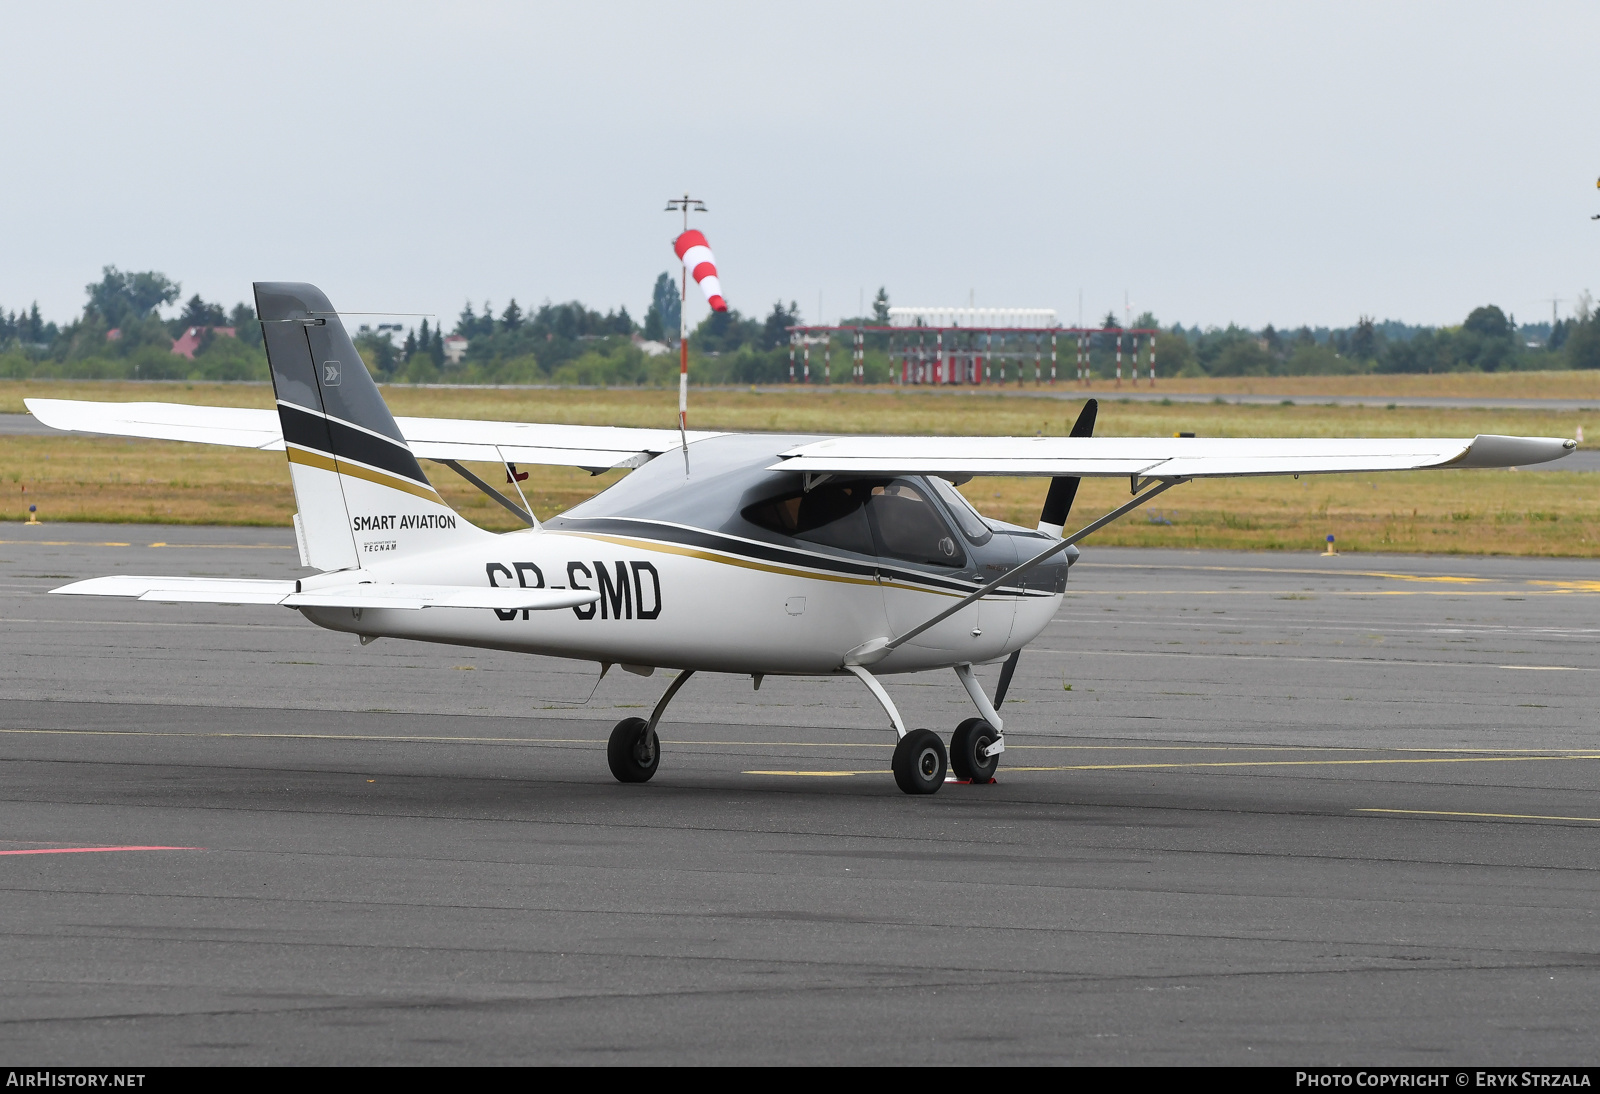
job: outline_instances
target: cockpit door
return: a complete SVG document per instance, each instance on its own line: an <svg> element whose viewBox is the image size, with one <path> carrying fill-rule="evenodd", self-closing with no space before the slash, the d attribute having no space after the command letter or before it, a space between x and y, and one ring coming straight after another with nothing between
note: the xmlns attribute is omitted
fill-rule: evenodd
<svg viewBox="0 0 1600 1094"><path fill-rule="evenodd" d="M891 637L911 629L949 606L954 599L969 594L975 583L989 580L1015 565L1015 553L1008 536L993 536L979 519L977 535L952 528L950 518L935 498L936 488L924 480L903 478L875 487L867 508L880 558L879 575ZM986 599L973 604L910 640L907 645L957 655L980 655L983 649L1008 639L1015 611L1013 601Z"/></svg>

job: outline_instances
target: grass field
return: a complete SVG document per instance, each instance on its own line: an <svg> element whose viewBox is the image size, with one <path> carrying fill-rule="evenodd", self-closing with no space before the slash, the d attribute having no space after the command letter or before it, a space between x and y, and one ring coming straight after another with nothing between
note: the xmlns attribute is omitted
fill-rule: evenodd
<svg viewBox="0 0 1600 1094"><path fill-rule="evenodd" d="M1234 480L1185 484L1158 499L1153 515L1136 514L1096 534L1093 543L1310 550L1333 533L1341 550L1600 556L1600 476L1580 473L1495 471ZM283 455L215 447L67 436L0 438L0 483L7 492L0 519L19 520L37 503L42 520L286 525L294 508ZM832 389L761 394L720 388L691 395L691 421L698 428L784 431L1023 435L1065 433L1079 404L1052 399ZM1102 404L1098 432L1105 435L1169 435L1182 429L1204 436L1471 436L1479 432L1569 437L1600 422L1600 412L1569 412L1196 404L1168 406L1111 402ZM387 387L384 395L397 414L669 427L675 418L673 393L659 390L542 390L428 389ZM271 406L270 388L250 385L0 382L0 412L20 412L24 396ZM980 479L963 488L982 512L1029 526L1036 522L1046 485L1042 479ZM560 512L620 477L620 472L593 478L578 469L534 468L524 490L540 517ZM470 520L495 530L513 527L511 517L445 469L426 465L443 494ZM1128 496L1124 480L1087 480L1076 511L1085 520ZM1335 381L1449 381L1455 376L1282 378L1330 385ZM1553 377L1552 385L1575 373L1466 377L1473 381ZM1365 394L1490 394L1436 389L1426 391L1382 389ZM1586 397L1568 388L1540 394Z"/></svg>
<svg viewBox="0 0 1600 1094"><path fill-rule="evenodd" d="M1176 393L1221 395L1278 395L1288 398L1313 398L1317 396L1347 396L1554 399L1594 400L1600 407L1600 372L1589 370L1540 372L1414 374L1326 376L1179 378L1158 381L1155 390ZM1117 392L1108 381L1096 381L1092 389L1098 394L1113 395ZM1149 385L1143 381L1136 390L1149 391Z"/></svg>

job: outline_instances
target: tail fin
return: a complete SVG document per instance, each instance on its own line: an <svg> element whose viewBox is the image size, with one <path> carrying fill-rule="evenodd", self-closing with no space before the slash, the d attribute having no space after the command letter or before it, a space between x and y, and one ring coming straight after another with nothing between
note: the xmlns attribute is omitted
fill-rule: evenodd
<svg viewBox="0 0 1600 1094"><path fill-rule="evenodd" d="M327 297L312 285L300 283L255 283L255 291L297 505L295 527L303 564L325 570L347 569L443 548L486 535L448 508L423 473Z"/></svg>

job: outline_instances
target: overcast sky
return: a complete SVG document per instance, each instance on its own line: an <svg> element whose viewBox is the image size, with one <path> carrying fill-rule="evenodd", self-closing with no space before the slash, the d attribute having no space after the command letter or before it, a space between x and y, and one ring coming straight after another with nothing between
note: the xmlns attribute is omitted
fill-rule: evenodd
<svg viewBox="0 0 1600 1094"><path fill-rule="evenodd" d="M1600 191L1600 4L1086 4L922 3L354 4L4 4L1 304L9 310L37 299L48 318L69 319L104 264L162 271L210 300L247 300L252 279L311 280L345 310L438 312L452 322L464 302L570 300L642 314L656 274L673 267L667 197L689 190L712 210L694 223L709 235L733 307L763 315L779 297L832 321L886 284L895 304L1055 307L1068 324L1124 305L1188 324L1350 325L1362 313L1424 323L1458 323L1473 306L1494 301L1526 320L1550 314L1549 298L1600 286Z"/></svg>

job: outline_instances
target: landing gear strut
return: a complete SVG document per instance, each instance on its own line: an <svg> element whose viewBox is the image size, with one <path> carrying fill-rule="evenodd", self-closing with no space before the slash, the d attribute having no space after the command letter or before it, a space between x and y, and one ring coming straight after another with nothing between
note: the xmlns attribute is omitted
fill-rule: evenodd
<svg viewBox="0 0 1600 1094"><path fill-rule="evenodd" d="M943 784L949 760L943 741L932 731L922 729L907 731L895 704L874 676L860 665L845 665L846 670L857 676L869 689L885 711L897 736L897 742L891 765L896 783L904 793L925 795L937 792Z"/></svg>
<svg viewBox="0 0 1600 1094"><path fill-rule="evenodd" d="M635 717L622 720L614 728L608 741L607 752L608 765L616 780L625 783L644 783L653 778L659 764L660 750L656 727L667 706L679 690L694 674L694 670L684 670L677 676L658 702L648 721Z"/></svg>

